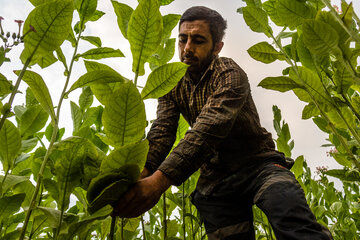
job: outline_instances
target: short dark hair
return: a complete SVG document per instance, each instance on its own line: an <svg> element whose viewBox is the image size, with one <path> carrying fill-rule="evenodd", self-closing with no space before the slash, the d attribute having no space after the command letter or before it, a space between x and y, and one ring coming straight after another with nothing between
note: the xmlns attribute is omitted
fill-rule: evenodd
<svg viewBox="0 0 360 240"><path fill-rule="evenodd" d="M179 28L183 22L187 21L204 20L209 24L210 30L214 44L222 41L223 38L225 34L225 30L227 27L227 21L216 11L207 7L203 6L195 6L186 10L182 15L180 19Z"/></svg>

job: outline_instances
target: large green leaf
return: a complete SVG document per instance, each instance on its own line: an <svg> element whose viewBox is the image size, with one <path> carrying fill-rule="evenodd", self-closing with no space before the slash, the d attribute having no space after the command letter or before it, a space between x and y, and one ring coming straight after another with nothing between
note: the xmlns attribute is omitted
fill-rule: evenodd
<svg viewBox="0 0 360 240"><path fill-rule="evenodd" d="M256 32L260 32L265 33L269 37L271 32L272 34L272 30L269 26L268 21L268 17L266 13L263 9L251 6L247 6L243 8L243 16L246 23L249 26L252 31Z"/></svg>
<svg viewBox="0 0 360 240"><path fill-rule="evenodd" d="M0 73L0 97L1 97L8 94L12 92L13 87L11 83L11 82L8 81L5 76Z"/></svg>
<svg viewBox="0 0 360 240"><path fill-rule="evenodd" d="M133 58L132 71L140 75L145 75L144 65L147 60L157 48L161 41L163 26L162 20L162 16L159 10L159 4L158 0L141 0L138 6L132 14L129 22L127 36L130 43L130 46Z"/></svg>
<svg viewBox="0 0 360 240"><path fill-rule="evenodd" d="M83 138L75 137L71 137L56 144L52 150L50 157L53 162L53 173L56 177L58 184L59 194L60 196L58 204L66 209L69 203L69 198L74 188L81 185L81 180L84 174L84 163L90 159L98 159L98 152L94 144L93 144L88 140Z"/></svg>
<svg viewBox="0 0 360 240"><path fill-rule="evenodd" d="M117 22L120 30L124 37L127 39L127 34L128 26L130 19L131 16L134 10L129 6L123 3L121 3L111 0L116 15L117 17Z"/></svg>
<svg viewBox="0 0 360 240"><path fill-rule="evenodd" d="M4 221L5 220L10 216L14 214L20 209L21 205L24 200L25 196L25 193L19 193L21 194L17 194L10 196L5 196L1 198L0 199L0 222Z"/></svg>
<svg viewBox="0 0 360 240"><path fill-rule="evenodd" d="M282 20L282 22L283 22L290 27L296 27L301 24L302 24L305 19L309 19L313 17L314 17L314 13L313 9L308 6L305 2L294 0L278 0L276 4L275 5L278 15Z"/></svg>
<svg viewBox="0 0 360 240"><path fill-rule="evenodd" d="M98 0L74 0L76 8L79 13L81 19L85 22L91 19L95 12L97 7Z"/></svg>
<svg viewBox="0 0 360 240"><path fill-rule="evenodd" d="M296 178L298 178L302 175L304 170L303 166L304 162L304 156L302 155L298 157L297 157L293 166L291 169L291 170L294 174Z"/></svg>
<svg viewBox="0 0 360 240"><path fill-rule="evenodd" d="M8 175L7 176L4 182L3 181L4 176L0 176L0 182L3 182L2 187L2 193L6 193L7 189L8 190L12 187L22 182L29 180L29 178L30 177L26 176Z"/></svg>
<svg viewBox="0 0 360 240"><path fill-rule="evenodd" d="M97 48L91 49L85 52L86 53L78 54L75 59L79 59L80 57L86 59L94 59L96 60L105 58L118 57L124 57L124 55L119 49L115 49L107 47L101 47Z"/></svg>
<svg viewBox="0 0 360 240"><path fill-rule="evenodd" d="M19 119L19 127L20 133L23 138L26 138L41 130L45 125L48 119L49 114L45 111L41 105L35 105L26 109L26 110L21 116Z"/></svg>
<svg viewBox="0 0 360 240"><path fill-rule="evenodd" d="M307 48L313 53L319 55L326 55L330 53L328 52L332 50L337 52L337 46L339 39L337 32L333 28L333 27L326 23L316 20L306 20L303 24L302 28L303 32L303 40Z"/></svg>
<svg viewBox="0 0 360 240"><path fill-rule="evenodd" d="M170 61L173 57L175 52L175 46L176 40L175 38L171 38L166 40L148 60L149 61L151 70L153 70L160 66L164 65L165 64Z"/></svg>
<svg viewBox="0 0 360 240"><path fill-rule="evenodd" d="M249 48L247 51L251 57L258 61L260 61L264 63L271 63L275 61L276 60L285 60L285 56L281 53L276 50L273 46L266 42L261 42L259 43L258 43Z"/></svg>
<svg viewBox="0 0 360 240"><path fill-rule="evenodd" d="M302 35L298 38L296 46L297 50L297 55L302 65L303 66L308 68L312 70L315 70L316 68L315 61L314 63L313 57L309 50L305 45L303 41L303 35Z"/></svg>
<svg viewBox="0 0 360 240"><path fill-rule="evenodd" d="M316 73L304 67L298 67L298 74L294 73L296 72L292 70L290 70L290 78L292 79L299 84L305 86L302 88L306 89L306 91L302 89L294 89L294 92L300 100L307 102L311 102L312 98L310 97L309 93L318 101L325 104L329 100L327 95L323 87L321 80Z"/></svg>
<svg viewBox="0 0 360 240"><path fill-rule="evenodd" d="M105 83L124 82L124 78L121 75L114 71L110 70L95 70L97 71L92 71L85 74L78 79L71 87L68 92L70 92L78 88L88 86L95 83Z"/></svg>
<svg viewBox="0 0 360 240"><path fill-rule="evenodd" d="M265 2L264 1L263 6L264 10L266 11L270 18L276 25L280 26L284 26L285 24L285 23L281 18L278 13L276 6L277 0L269 0Z"/></svg>
<svg viewBox="0 0 360 240"><path fill-rule="evenodd" d="M79 98L79 101L80 109L83 111L91 106L93 102L93 94L90 87L84 87L82 92Z"/></svg>
<svg viewBox="0 0 360 240"><path fill-rule="evenodd" d="M24 75L23 79L29 86L33 94L37 100L43 108L51 117L54 122L55 120L55 113L51 97L48 89L42 77L38 74L32 71L27 70ZM15 73L20 75L20 71L16 71Z"/></svg>
<svg viewBox="0 0 360 240"><path fill-rule="evenodd" d="M347 93L349 87L355 83L354 80L353 75L349 72L347 68L346 68L341 64L339 62L335 62L334 66L335 68L334 80L337 87L337 92L342 93Z"/></svg>
<svg viewBox="0 0 360 240"><path fill-rule="evenodd" d="M115 91L108 99L102 116L102 120L104 127L104 131L109 141L108 144L114 146L122 146L131 143L140 141L143 137L146 125L145 107L140 95L140 94L135 86L132 82L123 83L123 87Z"/></svg>
<svg viewBox="0 0 360 240"><path fill-rule="evenodd" d="M175 87L179 80L183 77L186 72L188 65L180 62L176 62L174 63L170 63L157 68L150 74L147 80L146 84L141 93L141 97L144 99L151 98L158 98L164 95L170 91L174 87Z"/></svg>
<svg viewBox="0 0 360 240"><path fill-rule="evenodd" d="M179 21L181 16L182 15L176 14L170 14L163 16L163 29L162 38L166 38L170 37L172 31L175 27Z"/></svg>
<svg viewBox="0 0 360 240"><path fill-rule="evenodd" d="M119 148L117 148L113 151L102 161L101 166L101 172L108 172L114 169L118 169L125 165L132 164L137 165L141 171L144 167L149 147L148 140L144 140L137 143L129 144Z"/></svg>
<svg viewBox="0 0 360 240"><path fill-rule="evenodd" d="M81 111L78 105L72 101L70 102L71 114L71 115L73 123L73 133L79 132L81 124L83 116Z"/></svg>
<svg viewBox="0 0 360 240"><path fill-rule="evenodd" d="M260 82L258 86L260 86L266 89L276 90L277 91L284 92L298 88L300 88L304 87L300 84L291 79L291 78L283 76L278 76L280 77L268 77L264 79Z"/></svg>
<svg viewBox="0 0 360 240"><path fill-rule="evenodd" d="M36 60L44 56L57 49L68 36L70 31L74 7L73 4L73 0L54 0L37 6L29 15L25 22L23 31L25 32L31 31L24 38L24 49L21 55L21 59L24 64L28 58L32 57L32 62L36 62ZM36 32L30 30L34 28Z"/></svg>
<svg viewBox="0 0 360 240"><path fill-rule="evenodd" d="M339 180L354 182L354 181L359 182L360 182L360 173L356 170L338 169L334 169L323 172L326 173L324 174L334 177L341 179Z"/></svg>
<svg viewBox="0 0 360 240"><path fill-rule="evenodd" d="M311 103L310 103L304 107L303 111L302 112L302 119L310 119L312 117L318 116L320 115L320 111L312 101Z"/></svg>
<svg viewBox="0 0 360 240"><path fill-rule="evenodd" d="M348 127L346 123L344 122L343 117L349 126L355 128L356 124L355 123L355 117L353 113L350 109L346 107L342 107L340 110L340 113L334 110L331 111L327 113L327 114L330 119L335 125L337 128L348 129ZM341 113L342 117L340 115Z"/></svg>
<svg viewBox="0 0 360 240"><path fill-rule="evenodd" d="M18 153L21 146L21 139L19 130L17 129L11 121L7 120L6 120L3 126L0 131L0 158L2 161L4 173L5 172L12 168L15 158Z"/></svg>
<svg viewBox="0 0 360 240"><path fill-rule="evenodd" d="M50 53L40 58L39 57L36 63L42 68L46 68L53 64L54 63L58 61L58 59L54 56L53 52L50 52Z"/></svg>
<svg viewBox="0 0 360 240"><path fill-rule="evenodd" d="M97 47L101 47L102 45L101 39L99 37L91 36L81 36L81 40L82 39L96 46Z"/></svg>

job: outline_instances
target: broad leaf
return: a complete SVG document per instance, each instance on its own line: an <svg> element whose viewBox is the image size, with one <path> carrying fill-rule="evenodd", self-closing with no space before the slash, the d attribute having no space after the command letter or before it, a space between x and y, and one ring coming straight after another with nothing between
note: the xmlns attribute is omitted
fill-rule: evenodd
<svg viewBox="0 0 360 240"><path fill-rule="evenodd" d="M1 222L7 219L7 217L8 217L14 214L20 209L21 205L24 200L25 197L25 193L19 193L21 194L17 194L10 196L5 196L1 198L0 199L0 222Z"/></svg>
<svg viewBox="0 0 360 240"><path fill-rule="evenodd" d="M312 55L309 50L305 45L303 41L303 35L301 35L298 39L296 46L297 50L297 55L302 65L303 66L308 68L312 70L316 70L316 66Z"/></svg>
<svg viewBox="0 0 360 240"><path fill-rule="evenodd" d="M42 129L45 125L48 119L48 114L43 108L41 105L35 105L30 107L23 113L19 119L19 128L21 136L24 138L31 136Z"/></svg>
<svg viewBox="0 0 360 240"><path fill-rule="evenodd" d="M38 59L36 63L42 68L46 68L53 64L54 63L58 61L58 60L54 55L52 52Z"/></svg>
<svg viewBox="0 0 360 240"><path fill-rule="evenodd" d="M250 28L252 30L255 32L260 32L265 33L269 37L271 32L272 34L272 29L269 27L268 22L268 17L265 11L260 8L255 7L251 6L247 6L243 8L243 16L246 23Z"/></svg>
<svg viewBox="0 0 360 240"><path fill-rule="evenodd" d="M306 20L303 24L302 28L303 32L303 40L306 46L312 53L320 55L324 55L329 54L329 50L335 50L336 52L338 41L339 41L339 37L337 33L330 25L320 21L314 20Z"/></svg>
<svg viewBox="0 0 360 240"><path fill-rule="evenodd" d="M12 92L13 87L10 81L7 80L5 76L0 73L0 97L2 97Z"/></svg>
<svg viewBox="0 0 360 240"><path fill-rule="evenodd" d="M258 61L260 61L264 63L271 63L275 61L276 60L285 60L285 59L284 55L276 50L273 46L266 42L261 42L259 43L258 43L249 48L247 51L251 57Z"/></svg>
<svg viewBox="0 0 360 240"><path fill-rule="evenodd" d="M7 192L7 190L8 190L14 186L22 182L29 180L29 177L27 176L8 175L7 175L7 176L4 183L3 180L4 176L0 176L0 182L3 182L2 187L2 192L3 194Z"/></svg>
<svg viewBox="0 0 360 240"><path fill-rule="evenodd" d="M141 0L139 4L131 16L129 23L128 28L127 36L130 43L130 46L133 58L132 71L140 75L145 75L144 65L147 60L157 48L161 41L162 34L163 28L162 18L161 14L159 10L159 4L158 0Z"/></svg>
<svg viewBox="0 0 360 240"><path fill-rule="evenodd" d="M74 0L76 8L79 13L80 17L84 22L84 23L91 19L91 18L94 14L96 10L98 1L96 0Z"/></svg>
<svg viewBox="0 0 360 240"><path fill-rule="evenodd" d="M305 2L290 0L278 0L276 5L275 3L275 5L278 15L284 23L290 27L296 27L301 24L302 24L305 19L309 19L313 17L314 16L314 12L309 6L305 4Z"/></svg>
<svg viewBox="0 0 360 240"><path fill-rule="evenodd" d="M175 27L179 21L181 16L182 15L176 14L170 14L163 16L163 29L162 38L166 38L170 37L172 31Z"/></svg>
<svg viewBox="0 0 360 240"><path fill-rule="evenodd" d="M84 87L82 92L79 98L79 101L80 109L83 111L91 106L93 102L93 94L90 87Z"/></svg>
<svg viewBox="0 0 360 240"><path fill-rule="evenodd" d="M291 170L294 174L297 179L302 175L304 170L303 166L304 162L304 156L302 155L298 157L297 157L294 164L291 169Z"/></svg>
<svg viewBox="0 0 360 240"><path fill-rule="evenodd" d="M91 36L82 36L81 39L82 39L89 42L90 43L96 46L97 47L101 47L102 43L100 38L99 37Z"/></svg>
<svg viewBox="0 0 360 240"><path fill-rule="evenodd" d="M173 2L175 0L160 0L160 5L167 5Z"/></svg>
<svg viewBox="0 0 360 240"><path fill-rule="evenodd" d="M70 92L78 88L88 86L92 84L99 83L105 83L124 82L124 80L122 76L116 72L111 70L95 70L97 71L92 71L85 74L78 79L71 87L68 92Z"/></svg>
<svg viewBox="0 0 360 240"><path fill-rule="evenodd" d="M276 6L277 0L269 0L265 2L264 1L263 6L264 10L266 11L270 18L276 25L280 26L284 26L286 22L283 21L279 15Z"/></svg>
<svg viewBox="0 0 360 240"><path fill-rule="evenodd" d="M2 160L2 163L4 172L7 172L10 168L11 170L13 165L15 157L18 153L21 146L21 138L19 130L17 129L11 121L7 120L6 120L3 126L0 131L0 160Z"/></svg>
<svg viewBox="0 0 360 240"><path fill-rule="evenodd" d="M149 147L147 139L142 141L134 144L125 145L124 147L117 148L113 151L102 161L100 170L103 172L108 172L114 169L118 169L125 165L133 164L138 166L141 172L144 167Z"/></svg>
<svg viewBox="0 0 360 240"><path fill-rule="evenodd" d="M24 49L21 55L21 59L24 64L31 56L33 63L42 57L57 49L68 36L71 28L72 19L74 7L72 0L54 0L37 6L29 15L25 22L23 32L25 33L30 31L24 38ZM30 30L33 28L36 32Z"/></svg>
<svg viewBox="0 0 360 240"><path fill-rule="evenodd" d="M101 47L97 48L91 49L85 52L86 53L78 54L75 59L79 59L80 57L86 59L94 59L96 60L105 58L118 57L124 57L124 54L118 49L114 49L107 47Z"/></svg>
<svg viewBox="0 0 360 240"><path fill-rule="evenodd" d="M71 101L70 103L71 111L71 115L73 123L73 133L75 133L80 130L80 128L83 116L81 111L79 107L75 102Z"/></svg>
<svg viewBox="0 0 360 240"><path fill-rule="evenodd" d="M335 125L338 128L348 129L349 126L353 128L355 128L356 124L355 123L355 117L351 110L350 109L346 107L342 107L339 114L337 111L333 110L327 113L327 114L330 119ZM345 120L347 123L347 124L343 121ZM341 113L342 117L340 115Z"/></svg>
<svg viewBox="0 0 360 240"><path fill-rule="evenodd" d="M122 85L123 87L115 91L108 99L102 116L102 120L104 127L104 131L109 141L109 145L115 146L122 146L131 143L140 141L143 137L146 125L145 107L140 95L140 94L135 86L131 81Z"/></svg>
<svg viewBox="0 0 360 240"><path fill-rule="evenodd" d="M124 37L127 39L127 34L128 26L130 19L131 16L133 12L133 9L129 6L125 4L117 2L112 0L113 1L111 1L116 15L117 17L117 22L120 30Z"/></svg>
<svg viewBox="0 0 360 240"><path fill-rule="evenodd" d="M360 173L356 170L338 169L333 169L325 172L323 172L327 175L338 178L341 180L345 181L354 182L360 182Z"/></svg>
<svg viewBox="0 0 360 240"><path fill-rule="evenodd" d="M266 89L276 90L277 91L284 92L298 88L302 88L304 87L300 84L291 79L291 78L283 76L278 76L280 77L268 77L264 79L260 82L258 86L262 87Z"/></svg>
<svg viewBox="0 0 360 240"><path fill-rule="evenodd" d="M29 70L24 73L23 79L29 86L33 94L37 100L41 105L46 112L50 115L53 121L55 121L55 113L51 97L48 89L42 77L38 74ZM15 73L20 75L20 71L16 71Z"/></svg>
<svg viewBox="0 0 360 240"><path fill-rule="evenodd" d="M58 204L66 209L69 203L69 199L70 195L75 187L80 186L83 175L84 163L90 159L98 159L98 153L95 145L86 139L77 137L71 137L60 142L56 144L51 152L50 158L54 162L52 170L56 177L58 182L58 186L60 198Z"/></svg>
<svg viewBox="0 0 360 240"><path fill-rule="evenodd" d="M150 67L152 71L153 70L160 66L164 65L165 64L170 61L173 57L175 52L175 47L176 39L174 38L170 38L172 39L167 39L162 46L160 46L154 54L150 57L148 61L150 63Z"/></svg>
<svg viewBox="0 0 360 240"><path fill-rule="evenodd" d="M141 93L141 97L144 99L151 98L158 98L164 95L170 91L174 87L175 87L179 80L183 77L186 72L188 65L180 62L170 63L157 68L149 75L147 82Z"/></svg>
<svg viewBox="0 0 360 240"><path fill-rule="evenodd" d="M302 112L302 119L308 119L312 117L318 116L320 115L320 111L312 101L311 103L310 103L304 107L304 108Z"/></svg>

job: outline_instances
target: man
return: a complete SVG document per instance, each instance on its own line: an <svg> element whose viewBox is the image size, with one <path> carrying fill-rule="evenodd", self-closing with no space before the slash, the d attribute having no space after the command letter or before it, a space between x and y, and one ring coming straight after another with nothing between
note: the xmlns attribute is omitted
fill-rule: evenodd
<svg viewBox="0 0 360 240"><path fill-rule="evenodd" d="M248 79L243 70L231 59L217 56L223 46L222 41L226 27L226 22L218 12L205 7L192 7L185 12L180 19L178 48L181 61L189 65L187 72L174 89L159 99L157 118L154 122L148 135L150 147L145 168L139 180L120 201L114 213L122 217L136 217L153 207L157 203L163 192L172 185L179 185L200 168L200 177L195 191L192 195L192 200L203 218L209 240L216 239L255 239L253 224L252 205L255 204L264 211L272 225L277 239L332 239L329 231L317 223L306 202L303 191L289 170L283 154L276 151L271 134L261 127L257 111L251 96ZM167 156L175 139L178 120L181 113L192 127L168 157Z"/></svg>

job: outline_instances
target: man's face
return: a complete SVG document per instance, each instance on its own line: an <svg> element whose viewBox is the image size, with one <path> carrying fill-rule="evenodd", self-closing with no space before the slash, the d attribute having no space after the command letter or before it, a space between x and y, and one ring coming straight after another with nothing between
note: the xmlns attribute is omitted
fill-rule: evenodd
<svg viewBox="0 0 360 240"><path fill-rule="evenodd" d="M201 72L210 63L214 56L222 49L218 49L217 45L214 46L208 23L203 20L195 20L193 21L186 21L181 24L179 31L179 37L178 48L179 52L180 60L186 64L190 65L188 69L189 72Z"/></svg>

